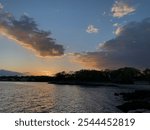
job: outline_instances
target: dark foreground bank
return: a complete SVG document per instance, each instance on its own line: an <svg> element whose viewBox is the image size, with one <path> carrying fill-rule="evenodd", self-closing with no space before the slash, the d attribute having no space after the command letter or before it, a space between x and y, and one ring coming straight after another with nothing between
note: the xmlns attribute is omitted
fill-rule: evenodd
<svg viewBox="0 0 150 130"><path fill-rule="evenodd" d="M121 110L123 112L132 112L136 113L137 111L137 113L141 112L145 112L149 113L150 111L150 91L148 90L135 90L134 92L124 93L115 93L115 96L122 96L122 97L124 101L125 102L121 105L120 105L116 107Z"/></svg>

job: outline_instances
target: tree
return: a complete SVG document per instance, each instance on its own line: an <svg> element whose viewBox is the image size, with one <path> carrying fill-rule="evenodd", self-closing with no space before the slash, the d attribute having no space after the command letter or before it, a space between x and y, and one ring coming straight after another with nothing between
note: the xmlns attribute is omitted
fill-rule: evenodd
<svg viewBox="0 0 150 130"><path fill-rule="evenodd" d="M145 80L150 81L150 69L145 69L143 72L144 78Z"/></svg>
<svg viewBox="0 0 150 130"><path fill-rule="evenodd" d="M128 67L124 67L126 68L121 68L117 70L112 71L111 76L111 78L113 82L122 83L129 84L133 83L136 78L141 75L141 74L140 70L134 68Z"/></svg>

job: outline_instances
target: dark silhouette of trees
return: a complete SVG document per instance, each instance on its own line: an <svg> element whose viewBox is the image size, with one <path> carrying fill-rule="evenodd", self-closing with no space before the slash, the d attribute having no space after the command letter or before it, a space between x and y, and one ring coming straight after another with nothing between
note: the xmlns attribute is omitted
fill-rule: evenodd
<svg viewBox="0 0 150 130"><path fill-rule="evenodd" d="M143 72L144 78L145 80L150 82L150 69L145 69Z"/></svg>
<svg viewBox="0 0 150 130"><path fill-rule="evenodd" d="M124 67L126 68L122 68L115 70L108 70L108 69L103 71L93 70L83 70L67 73L63 71L63 72L58 73L54 76L53 80L58 81L72 81L89 82L94 82L111 83L129 84L133 84L135 80L136 82L137 80L139 81L143 80L146 81L150 81L150 69L147 69L143 71L143 72L135 68L129 67Z"/></svg>
<svg viewBox="0 0 150 130"><path fill-rule="evenodd" d="M132 84L136 81L143 81L150 82L150 69L146 69L143 71L141 71L135 68L129 67L124 67L126 68L122 68L115 70L100 70L102 71L94 70L84 70L74 71L76 72L71 71L67 73L64 71L60 72L56 74L52 77L53 76L2 76L0 77L0 81L19 81L38 82L55 82L53 83L62 82L66 83L71 82L69 83L74 82L74 84L78 84L82 82L86 83L90 82L99 83L113 83L128 84Z"/></svg>
<svg viewBox="0 0 150 130"><path fill-rule="evenodd" d="M127 84L133 84L136 79L140 76L141 76L141 74L140 70L134 68L126 67L125 68L121 68L117 70L112 71L111 74L111 81L113 82Z"/></svg>

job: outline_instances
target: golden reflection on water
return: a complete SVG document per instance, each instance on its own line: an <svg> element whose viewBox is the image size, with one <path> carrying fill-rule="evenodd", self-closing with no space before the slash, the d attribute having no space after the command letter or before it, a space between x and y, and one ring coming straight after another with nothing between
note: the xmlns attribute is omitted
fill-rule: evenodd
<svg viewBox="0 0 150 130"><path fill-rule="evenodd" d="M55 98L54 96L55 92L55 88L52 84L51 87L47 87L47 83L37 83L15 82L13 83L6 83L0 84L0 86L2 90L0 93L1 97L7 97L0 101L0 102L3 107L3 110L1 110L0 108L0 112L4 111L4 110L10 112L10 111L13 112L49 112L55 105ZM2 92L4 93L1 93Z"/></svg>
<svg viewBox="0 0 150 130"><path fill-rule="evenodd" d="M0 82L0 112L24 112L28 113L33 112L31 113L38 112L70 112L120 112L115 106L119 104L120 104L120 99L118 102L113 94L117 92L127 91L129 91L118 88L110 87L100 87L80 86L72 85L74 86L64 85L55 85L46 83L24 82Z"/></svg>

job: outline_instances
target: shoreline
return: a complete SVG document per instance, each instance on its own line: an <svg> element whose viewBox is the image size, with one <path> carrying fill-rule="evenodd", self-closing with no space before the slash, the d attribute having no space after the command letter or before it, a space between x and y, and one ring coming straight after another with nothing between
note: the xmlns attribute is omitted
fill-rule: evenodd
<svg viewBox="0 0 150 130"><path fill-rule="evenodd" d="M141 90L150 90L150 84L144 85L146 84L121 84L117 83L105 82L95 82L79 81L20 81L16 80L12 81L11 80L1 81L0 79L0 82L27 82L32 83L30 82L45 83L51 84L62 85L76 85L88 87L102 87L100 86L109 87L115 87L128 89Z"/></svg>
<svg viewBox="0 0 150 130"><path fill-rule="evenodd" d="M63 85L75 85L88 86L94 86L92 87L96 86L94 87L102 86L106 86L119 87L119 84L113 83L107 83L93 82L79 81L49 81L48 84L52 84Z"/></svg>
<svg viewBox="0 0 150 130"><path fill-rule="evenodd" d="M110 83L102 82L104 83L100 82L93 82L79 81L49 81L48 84L64 85L76 85L85 86L89 87L87 86L96 87L104 86L109 87L114 87L125 88L129 89L142 90L150 90L150 85L148 84L149 85L141 84L124 84L114 83Z"/></svg>
<svg viewBox="0 0 150 130"><path fill-rule="evenodd" d="M123 103L120 105L116 106L117 108L123 112L128 113L140 113L144 112L146 113L150 113L150 90L135 90L134 92L122 93L117 93L113 94L116 96L120 96L123 100Z"/></svg>

